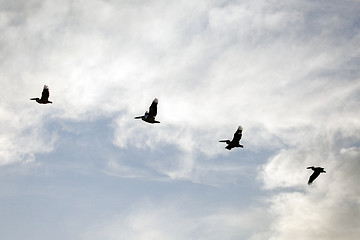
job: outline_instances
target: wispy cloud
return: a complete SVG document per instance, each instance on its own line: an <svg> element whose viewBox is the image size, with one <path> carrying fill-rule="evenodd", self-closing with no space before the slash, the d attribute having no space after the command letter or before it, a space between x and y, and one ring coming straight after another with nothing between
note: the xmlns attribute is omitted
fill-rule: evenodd
<svg viewBox="0 0 360 240"><path fill-rule="evenodd" d="M296 236L309 239L311 234L324 239L355 239L358 232L355 225L358 214L359 194L356 175L360 130L359 93L359 8L359 1L289 1L282 3L275 1L181 1L173 2L158 0L144 2L136 1L34 1L2 2L0 14L1 47L0 52L1 91L0 116L0 165L34 162L39 153L51 153L58 148L57 141L65 135L64 129L50 127L49 123L69 121L78 127L90 121L101 124L100 119L109 119L110 124L98 129L112 129L111 139L102 140L100 133L87 141L99 141L106 150L94 160L102 173L127 178L182 180L220 187L239 181L239 177L259 175L257 180L271 197L269 210L272 217L271 230L255 235L254 239L284 239ZM166 217L172 210L161 210L157 213L137 212L146 222L139 222L130 214L117 222L135 230L136 234L124 233L127 238L171 238L171 233L159 229L163 224L176 232L180 232ZM235 217L227 213L217 217L205 216L198 229L203 235L191 228L178 235L186 238L220 235L203 233L218 221L225 222L223 227L232 233L234 228L225 223ZM243 140L244 149L229 153L217 140L231 137L238 125L244 126ZM159 125L150 125L132 118L145 112L155 97L159 98L158 113ZM327 171L310 188L306 184L310 171L304 169L310 165L322 165ZM43 84L49 85L52 106L42 106L28 100L41 94ZM177 219L185 219L182 225L195 224L191 217L176 213ZM152 161L128 160L136 150L139 158L146 155ZM112 240L119 238L111 233L120 224L102 234ZM154 230L149 215L159 217ZM70 127L67 131L85 134L82 130ZM84 141L82 150L94 146ZM236 226L244 223L235 216ZM100 147L89 150L101 152ZM236 233L227 239L241 236ZM322 224L316 229L314 222Z"/></svg>
<svg viewBox="0 0 360 240"><path fill-rule="evenodd" d="M95 239L99 238L114 239L121 239L125 238L132 239L182 239L186 238L209 239L231 239L246 238L254 228L266 226L265 218L260 209L250 209L243 212L237 211L235 212L226 208L215 209L209 210L204 213L197 212L189 212L187 209L172 203L166 203L161 206L148 201L143 201L142 204L130 210L126 216L120 216L107 223L96 227L87 233L86 239Z"/></svg>

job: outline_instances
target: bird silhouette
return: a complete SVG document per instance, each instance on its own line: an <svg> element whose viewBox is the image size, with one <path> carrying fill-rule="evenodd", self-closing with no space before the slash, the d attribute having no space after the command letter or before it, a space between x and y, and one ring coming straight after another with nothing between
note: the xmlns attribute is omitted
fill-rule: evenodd
<svg viewBox="0 0 360 240"><path fill-rule="evenodd" d="M312 169L314 171L312 175L310 176L308 181L308 185L312 184L315 179L321 174L319 173L325 173L327 172L323 170L325 169L321 167L317 167L311 166L312 167L307 167L307 169Z"/></svg>
<svg viewBox="0 0 360 240"><path fill-rule="evenodd" d="M159 121L155 120L155 118L157 114L157 108L158 100L159 99L155 98L152 103L150 107L149 106L149 111L146 111L144 115L142 116L135 117L135 119L141 119L146 122L153 124L156 123L160 123Z"/></svg>
<svg viewBox="0 0 360 240"><path fill-rule="evenodd" d="M230 140L221 140L218 142L224 142L228 145L225 148L229 150L233 149L231 148L239 147L243 148L243 145L240 145L239 141L241 140L243 128L240 125L237 130L234 134L233 138L230 142Z"/></svg>
<svg viewBox="0 0 360 240"><path fill-rule="evenodd" d="M47 85L44 85L41 98L40 99L38 98L32 98L29 100L35 100L37 103L42 104L52 103L52 102L48 100L49 96L49 90Z"/></svg>

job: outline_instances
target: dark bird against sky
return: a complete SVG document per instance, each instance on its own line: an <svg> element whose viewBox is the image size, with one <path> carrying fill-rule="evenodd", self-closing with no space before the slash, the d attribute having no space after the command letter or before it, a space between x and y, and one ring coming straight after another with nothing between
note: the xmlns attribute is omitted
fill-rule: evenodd
<svg viewBox="0 0 360 240"><path fill-rule="evenodd" d="M48 100L49 96L49 90L47 85L44 85L43 92L42 90L42 95L40 99L38 98L32 98L29 100L36 100L37 103L42 104L52 103L52 102Z"/></svg>
<svg viewBox="0 0 360 240"><path fill-rule="evenodd" d="M309 178L308 183L309 185L313 183L312 182L321 174L319 173L325 173L327 172L323 170L325 169L321 167L317 167L311 166L312 167L307 167L307 169L312 169L314 171L312 175Z"/></svg>
<svg viewBox="0 0 360 240"><path fill-rule="evenodd" d="M159 121L155 120L155 118L157 114L157 108L158 100L159 99L155 98L152 103L150 107L149 106L149 111L146 111L144 115L145 116L139 116L134 118L137 119L141 119L146 122L153 124L154 123L160 123Z"/></svg>
<svg viewBox="0 0 360 240"><path fill-rule="evenodd" d="M218 142L224 142L228 145L225 148L229 150L230 150L235 147L239 147L243 148L243 145L239 145L241 144L239 143L241 139L242 135L243 128L240 125L237 130L234 134L233 138L230 142L230 140L221 140Z"/></svg>

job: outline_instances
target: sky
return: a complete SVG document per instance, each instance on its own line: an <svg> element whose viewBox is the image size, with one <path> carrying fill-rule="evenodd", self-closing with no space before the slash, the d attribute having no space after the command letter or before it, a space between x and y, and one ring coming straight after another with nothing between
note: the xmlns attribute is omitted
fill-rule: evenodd
<svg viewBox="0 0 360 240"><path fill-rule="evenodd" d="M271 0L237 1L215 0L147 0L48 0L0 0L0 141L0 239L21 239L137 240L223 239L270 240L306 239L333 240L356 240L360 234L360 68L360 0L295 0L283 1ZM154 98L159 99L157 120L162 123L152 125L133 118L147 111ZM231 138L239 125L243 127L242 148L227 150L219 140ZM42 105L28 99L40 96L44 84L49 86L52 104ZM327 170L310 185L306 185L311 172L307 166L321 166Z"/></svg>

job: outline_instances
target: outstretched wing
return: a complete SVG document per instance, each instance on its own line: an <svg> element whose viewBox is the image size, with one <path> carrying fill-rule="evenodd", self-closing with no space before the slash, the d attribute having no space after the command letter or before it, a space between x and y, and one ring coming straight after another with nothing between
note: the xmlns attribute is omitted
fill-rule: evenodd
<svg viewBox="0 0 360 240"><path fill-rule="evenodd" d="M48 86L44 85L44 87L42 93L41 100L44 101L48 101L49 95L49 91Z"/></svg>
<svg viewBox="0 0 360 240"><path fill-rule="evenodd" d="M234 134L233 140L231 141L235 142L239 142L241 139L242 135L242 131L239 127L236 132Z"/></svg>
<svg viewBox="0 0 360 240"><path fill-rule="evenodd" d="M155 98L152 103L150 107L149 108L149 117L151 117L155 118L155 117L157 114L157 108L158 100L159 99Z"/></svg>
<svg viewBox="0 0 360 240"><path fill-rule="evenodd" d="M309 178L308 183L309 185L312 184L313 181L319 176L320 172L318 171L314 171L313 173Z"/></svg>

